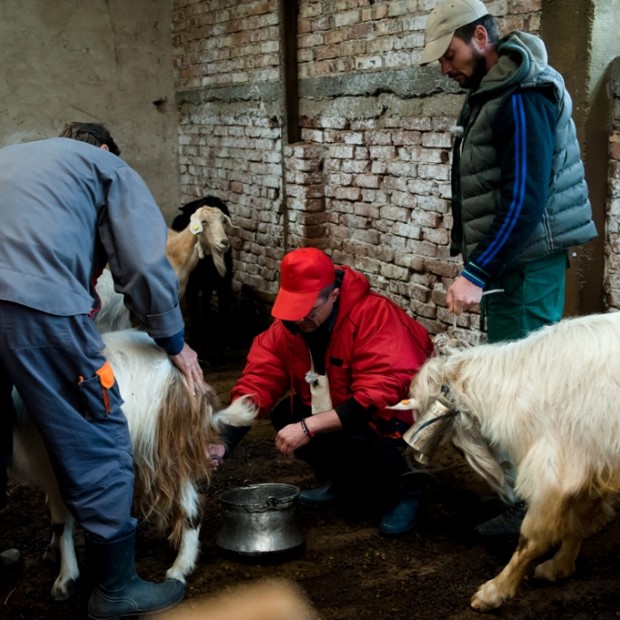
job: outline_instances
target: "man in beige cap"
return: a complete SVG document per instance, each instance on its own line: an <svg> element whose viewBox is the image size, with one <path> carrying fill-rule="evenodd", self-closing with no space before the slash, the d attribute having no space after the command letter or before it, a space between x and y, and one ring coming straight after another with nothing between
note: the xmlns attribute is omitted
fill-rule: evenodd
<svg viewBox="0 0 620 620"><path fill-rule="evenodd" d="M500 38L498 26L481 0L441 0L429 15L421 64L439 61L441 72L469 91L456 124L452 166L452 203L453 221L451 255L463 254L464 269L448 289L446 302L449 310L457 314L481 304L481 328L486 317L489 342L515 340L544 325L558 322L563 314L567 250L596 236L572 113L572 103L561 75L548 65L545 44L535 35L516 31ZM498 518L477 527L482 535L517 534L525 508L516 504ZM492 294L482 297L484 290Z"/></svg>

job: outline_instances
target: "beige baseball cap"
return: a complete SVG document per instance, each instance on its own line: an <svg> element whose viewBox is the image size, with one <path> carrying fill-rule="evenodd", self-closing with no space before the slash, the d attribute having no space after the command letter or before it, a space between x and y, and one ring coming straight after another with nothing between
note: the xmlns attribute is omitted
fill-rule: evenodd
<svg viewBox="0 0 620 620"><path fill-rule="evenodd" d="M426 43L421 58L420 64L424 65L441 58L449 47L456 30L479 19L489 13L484 3L480 0L440 0L439 4L430 12L426 25Z"/></svg>

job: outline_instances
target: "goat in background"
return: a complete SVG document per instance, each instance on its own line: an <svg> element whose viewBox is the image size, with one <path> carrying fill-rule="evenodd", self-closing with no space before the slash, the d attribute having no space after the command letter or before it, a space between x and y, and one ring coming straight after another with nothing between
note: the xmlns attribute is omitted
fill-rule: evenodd
<svg viewBox="0 0 620 620"><path fill-rule="evenodd" d="M225 270L219 269L216 261L218 257L214 255L205 257L189 275L184 297L188 315L190 331L192 335L192 343L199 351L204 345L204 339L200 331L205 323L210 326L210 330L213 335L224 335L227 339L232 335L228 328L231 309L233 269L233 259L230 247L223 254ZM226 204L220 199L214 196L209 195L187 203L178 209L182 212L172 222L172 229L181 230L187 227L193 214L199 209L206 206L219 210L230 219L230 212ZM217 298L217 315L211 312L213 306L212 301L214 293ZM214 325L216 317L219 323Z"/></svg>
<svg viewBox="0 0 620 620"><path fill-rule="evenodd" d="M230 217L219 208L204 206L193 211L187 220L187 224L178 232L169 228L166 249L166 255L175 271L179 284L179 298L183 299L191 275L201 263L206 263L219 279L232 278L231 270L230 247L228 233L232 227ZM116 291L111 271L105 268L97 281L96 290L101 302L101 309L95 319L98 328L101 333L130 328L132 323L129 309L125 307L123 295ZM204 268L198 272L204 273Z"/></svg>
<svg viewBox="0 0 620 620"><path fill-rule="evenodd" d="M170 361L166 353L155 344L146 333L134 329L102 334L105 345L104 354L112 366L124 403L122 409L127 418L133 446L137 504L144 518L151 521L162 532L170 530L169 540L178 553L166 576L183 581L194 570L199 552L199 539L202 511L198 485L202 482L208 483L212 471L207 452L208 445L216 442L224 425L249 426L255 417L255 410L249 401L237 401L220 412L220 403L212 389L195 397L189 394L182 374ZM14 431L14 452L9 474L14 480L40 488L47 493L53 528L52 540L46 556L53 559L59 555L61 563L60 572L52 588L52 597L58 601L68 598L79 575L73 540L74 521L63 502L43 441L18 394L13 392L17 418Z"/></svg>
<svg viewBox="0 0 620 620"><path fill-rule="evenodd" d="M451 422L436 425L444 442L450 440L461 451L468 462L503 498L511 498L514 493L498 455L505 454L516 468L515 492L526 501L528 509L521 527L519 544L507 566L494 578L482 585L471 599L472 608L487 611L498 607L514 596L531 562L556 544L560 545L554 556L536 567L534 577L552 582L573 574L582 539L601 527L612 516L611 499L620 489L620 325L620 313L609 313L564 320L514 342L482 345L430 359L412 381L410 406L419 411L414 426L408 431L410 438L430 428L425 422L437 415L438 403L453 416Z"/></svg>
<svg viewBox="0 0 620 620"><path fill-rule="evenodd" d="M221 278L225 277L233 266L228 264L227 259L230 255L230 244L227 234L232 227L230 216L217 207L205 205L198 208L190 215L188 224L179 232L169 228L169 234L166 253L177 274L180 284L180 298L184 298L189 278L204 258L204 264L212 265L216 272Z"/></svg>

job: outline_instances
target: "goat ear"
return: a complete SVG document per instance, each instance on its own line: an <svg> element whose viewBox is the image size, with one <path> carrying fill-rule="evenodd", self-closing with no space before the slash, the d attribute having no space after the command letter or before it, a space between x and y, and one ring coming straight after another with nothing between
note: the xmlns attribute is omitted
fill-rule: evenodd
<svg viewBox="0 0 620 620"><path fill-rule="evenodd" d="M231 218L229 216L222 212L222 218L224 222L230 229L234 229L237 228L232 222Z"/></svg>
<svg viewBox="0 0 620 620"><path fill-rule="evenodd" d="M190 231L195 235L196 235L203 231L203 226L199 216L196 212L190 218Z"/></svg>

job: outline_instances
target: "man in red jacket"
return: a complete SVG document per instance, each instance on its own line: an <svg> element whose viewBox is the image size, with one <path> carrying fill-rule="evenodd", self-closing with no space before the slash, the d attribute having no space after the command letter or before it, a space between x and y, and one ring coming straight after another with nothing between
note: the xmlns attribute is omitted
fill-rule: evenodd
<svg viewBox="0 0 620 620"><path fill-rule="evenodd" d="M386 408L407 397L411 380L432 351L432 343L426 330L386 297L371 291L367 277L346 266L335 266L325 253L315 248L302 248L288 253L282 261L280 288L272 310L275 320L267 330L256 337L249 353L244 371L232 390L232 400L249 395L259 408L261 417L269 416L278 432L274 444L282 454L303 459L312 467L321 486L301 492L300 501L305 504L318 505L340 499L350 506L352 502L380 507L380 531L385 534L401 534L415 525L419 494L416 476L406 475L407 465L402 453L402 434L413 422L410 412L395 411Z"/></svg>

